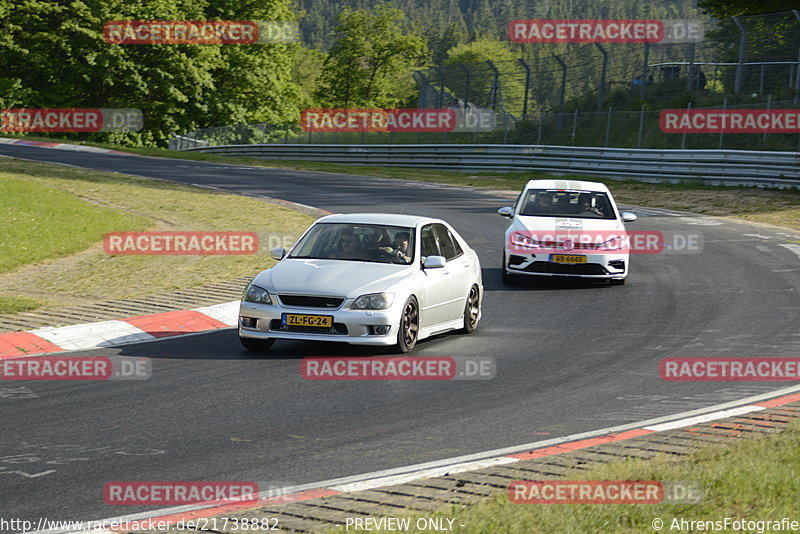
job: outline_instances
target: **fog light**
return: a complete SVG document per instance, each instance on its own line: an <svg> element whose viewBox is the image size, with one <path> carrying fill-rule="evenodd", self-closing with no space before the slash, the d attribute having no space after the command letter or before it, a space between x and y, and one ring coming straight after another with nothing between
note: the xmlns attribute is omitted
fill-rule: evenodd
<svg viewBox="0 0 800 534"><path fill-rule="evenodd" d="M383 325L381 326L376 326L375 325L374 330L377 335L384 335L388 334L391 328L391 326L387 325Z"/></svg>
<svg viewBox="0 0 800 534"><path fill-rule="evenodd" d="M240 317L240 321L242 326L248 328L256 328L257 324L257 320L256 318L244 317Z"/></svg>

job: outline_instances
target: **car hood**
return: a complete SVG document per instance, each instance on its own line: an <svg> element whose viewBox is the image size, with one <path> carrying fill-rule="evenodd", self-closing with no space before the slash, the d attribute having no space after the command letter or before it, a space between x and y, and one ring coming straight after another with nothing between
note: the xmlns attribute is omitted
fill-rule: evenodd
<svg viewBox="0 0 800 534"><path fill-rule="evenodd" d="M557 232L560 235L565 233L570 234L574 233L579 234L583 232L603 232L620 231L624 230L624 225L617 219L597 219L554 217L522 216L518 215L514 219L509 229L513 230L528 231L541 234Z"/></svg>
<svg viewBox="0 0 800 534"><path fill-rule="evenodd" d="M382 292L395 282L411 274L417 265L403 265L323 259L317 260L286 258L273 267L260 273L254 280L254 284L276 293L293 293L307 295L317 295L355 297L367 293Z"/></svg>

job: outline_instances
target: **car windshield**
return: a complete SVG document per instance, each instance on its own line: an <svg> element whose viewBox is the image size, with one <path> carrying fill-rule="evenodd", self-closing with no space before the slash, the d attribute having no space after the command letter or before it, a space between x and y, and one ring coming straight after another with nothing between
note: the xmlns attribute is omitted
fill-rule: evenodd
<svg viewBox="0 0 800 534"><path fill-rule="evenodd" d="M606 193L605 192L544 189L531 189L526 191L521 204L520 215L529 216L610 219L615 219L617 216Z"/></svg>
<svg viewBox="0 0 800 534"><path fill-rule="evenodd" d="M414 256L414 228L380 225L340 223L318 223L296 244L289 258L316 259L327 259L402 264L407 265L412 263Z"/></svg>

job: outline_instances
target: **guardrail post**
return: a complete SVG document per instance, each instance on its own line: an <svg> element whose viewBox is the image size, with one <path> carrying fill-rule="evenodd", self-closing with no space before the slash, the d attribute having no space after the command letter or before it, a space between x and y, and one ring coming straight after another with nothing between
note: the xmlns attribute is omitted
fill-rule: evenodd
<svg viewBox="0 0 800 534"><path fill-rule="evenodd" d="M526 71L525 80L525 85L523 107L522 116L523 120L527 120L528 108L528 104L530 85L530 81L531 73L529 65L522 58L518 58L518 61Z"/></svg>
<svg viewBox="0 0 800 534"><path fill-rule="evenodd" d="M720 151L723 147L724 139L724 132L721 128L720 130L719 145L719 146ZM725 113L727 110L727 106L728 100L726 96L723 101L723 112Z"/></svg>
<svg viewBox="0 0 800 534"><path fill-rule="evenodd" d="M609 146L610 133L611 127L613 107L609 105L607 117L607 122L605 136L605 141L604 146L607 147Z"/></svg>
<svg viewBox="0 0 800 534"><path fill-rule="evenodd" d="M738 60L737 68L735 78L735 87L734 91L736 95L742 93L744 58L747 42L747 38L746 31L744 27L737 16L733 16L732 19L740 30L740 40Z"/></svg>
<svg viewBox="0 0 800 534"><path fill-rule="evenodd" d="M637 148L641 148L643 135L643 131L645 114L645 105L644 102L641 107L639 122L639 128L637 140Z"/></svg>
<svg viewBox="0 0 800 534"><path fill-rule="evenodd" d="M597 110L598 112L602 111L604 97L605 91L606 79L608 63L608 53L603 46L599 43L595 43L595 46L599 49L603 56L601 75L600 83L599 87L598 96Z"/></svg>
<svg viewBox="0 0 800 534"><path fill-rule="evenodd" d="M567 65L559 55L554 55L562 70L561 83L559 101L559 107L557 125L558 129L561 129L565 103L565 91L567 75Z"/></svg>

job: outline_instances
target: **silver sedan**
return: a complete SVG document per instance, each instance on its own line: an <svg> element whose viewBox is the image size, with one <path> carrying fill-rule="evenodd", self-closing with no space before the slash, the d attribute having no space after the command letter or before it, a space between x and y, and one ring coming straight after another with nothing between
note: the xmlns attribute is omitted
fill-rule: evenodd
<svg viewBox="0 0 800 534"><path fill-rule="evenodd" d="M259 351L268 350L277 339L331 341L362 345L389 346L402 353L410 352L419 340L451 330L474 331L480 319L483 290L481 268L477 255L454 229L444 221L420 216L384 214L328 215L315 222L288 252L283 249L272 249L273 258L281 260L274 266L258 274L244 291L239 314L239 338L246 348Z"/></svg>

